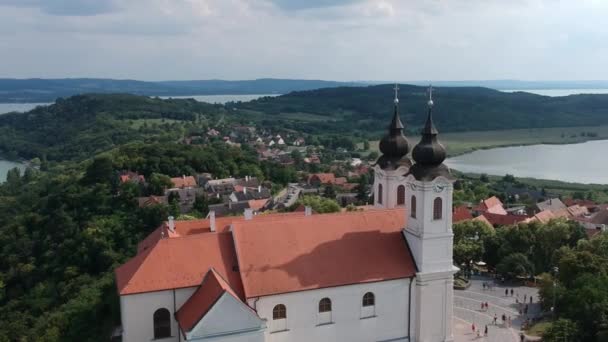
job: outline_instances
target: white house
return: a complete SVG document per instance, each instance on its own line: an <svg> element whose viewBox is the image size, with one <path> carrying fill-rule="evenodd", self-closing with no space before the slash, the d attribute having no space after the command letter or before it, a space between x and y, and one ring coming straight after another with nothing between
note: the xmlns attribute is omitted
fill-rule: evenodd
<svg viewBox="0 0 608 342"><path fill-rule="evenodd" d="M376 210L317 215L311 212L216 218L213 214L206 220L166 222L139 244L137 255L116 270L116 281L120 298L123 341L305 342L314 341L393 341L426 342L452 341L452 310L453 284L451 207L453 178L443 163L446 151L437 141L437 132L432 122L430 100L428 117L421 141L413 150L414 164L404 159L409 151L408 141L403 142L396 100L394 117L388 136L381 145L383 155L377 163L382 173L376 173L376 191L386 192L376 197ZM399 195L384 196L390 193L397 194L402 184L404 203L397 205Z"/></svg>

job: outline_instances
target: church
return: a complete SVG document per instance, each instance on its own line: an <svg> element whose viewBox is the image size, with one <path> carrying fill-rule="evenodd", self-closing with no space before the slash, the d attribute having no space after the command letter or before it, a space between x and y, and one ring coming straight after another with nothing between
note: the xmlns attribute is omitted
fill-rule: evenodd
<svg viewBox="0 0 608 342"><path fill-rule="evenodd" d="M175 221L171 218L142 241L135 256L115 270L117 289L120 299L123 341L297 342L324 341L371 342L437 342L452 341L453 275L457 270L452 261L452 197L454 177L443 163L447 153L438 140L438 132L433 122L432 88L429 90L428 111L420 142L410 151L410 145L403 133L404 127L399 114L398 88L395 87L394 111L387 134L380 142L381 155L374 167L374 209L330 214L315 214L307 207L305 212L255 215L247 209L242 217L216 217L212 211L205 220Z"/></svg>

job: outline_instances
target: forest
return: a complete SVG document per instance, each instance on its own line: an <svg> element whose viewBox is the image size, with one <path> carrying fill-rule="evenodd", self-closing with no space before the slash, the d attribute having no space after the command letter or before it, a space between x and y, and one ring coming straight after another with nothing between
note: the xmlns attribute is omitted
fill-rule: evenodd
<svg viewBox="0 0 608 342"><path fill-rule="evenodd" d="M558 127L608 125L608 95L574 95L562 97L550 97L521 92L509 93L481 87L434 87L434 121L442 132L451 132L497 130L524 128ZM393 111L393 85L377 85L365 87L340 87L294 92L278 97L266 97L247 102L233 104L236 107L242 109L244 113L259 112L275 116L277 120L284 120L286 125L294 127L286 118L297 117L306 122L306 128L310 133L365 132L376 134L378 130L383 130ZM428 98L426 86L400 85L400 113L408 132L417 132L424 122L427 111L426 105Z"/></svg>

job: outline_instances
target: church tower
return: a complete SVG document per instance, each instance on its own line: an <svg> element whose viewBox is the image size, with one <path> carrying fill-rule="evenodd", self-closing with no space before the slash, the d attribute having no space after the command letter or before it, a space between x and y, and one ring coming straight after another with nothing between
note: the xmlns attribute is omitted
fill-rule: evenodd
<svg viewBox="0 0 608 342"><path fill-rule="evenodd" d="M399 112L398 85L395 85L394 111L392 120L388 128L388 133L380 140L379 148L382 154L377 161L374 167L374 182L373 186L374 196L374 205L378 208L394 208L400 206L405 206L405 198L406 188L405 175L411 166L411 162L407 155L409 152L409 144L403 133L404 126L400 119Z"/></svg>
<svg viewBox="0 0 608 342"><path fill-rule="evenodd" d="M404 234L417 266L418 271L416 275L414 313L416 313L412 320L414 342L436 342L453 341L452 327L453 305L453 274L458 270L453 264L452 199L454 177L443 163L446 157L446 150L437 138L438 133L432 118L433 111L432 88L429 88L428 113L420 142L413 149L412 156L415 162L406 175L406 223Z"/></svg>

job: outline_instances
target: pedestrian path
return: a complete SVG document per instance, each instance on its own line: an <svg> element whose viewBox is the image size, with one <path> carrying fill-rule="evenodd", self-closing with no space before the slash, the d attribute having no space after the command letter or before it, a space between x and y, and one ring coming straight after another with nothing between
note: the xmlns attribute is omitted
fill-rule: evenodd
<svg viewBox="0 0 608 342"><path fill-rule="evenodd" d="M472 280L469 289L462 291L458 290L454 291L454 337L456 342L477 340L503 342L520 342L521 327L526 319L534 317L540 313L541 309L538 303L538 292L535 288L519 286L509 286L495 285L488 289L484 284L492 281L488 278L478 278ZM473 323L482 334L478 337L477 331L473 331ZM488 329L488 335L483 337L486 325ZM530 295L533 299L530 304ZM510 294L513 289L513 295ZM523 303L525 297L526 303Z"/></svg>

